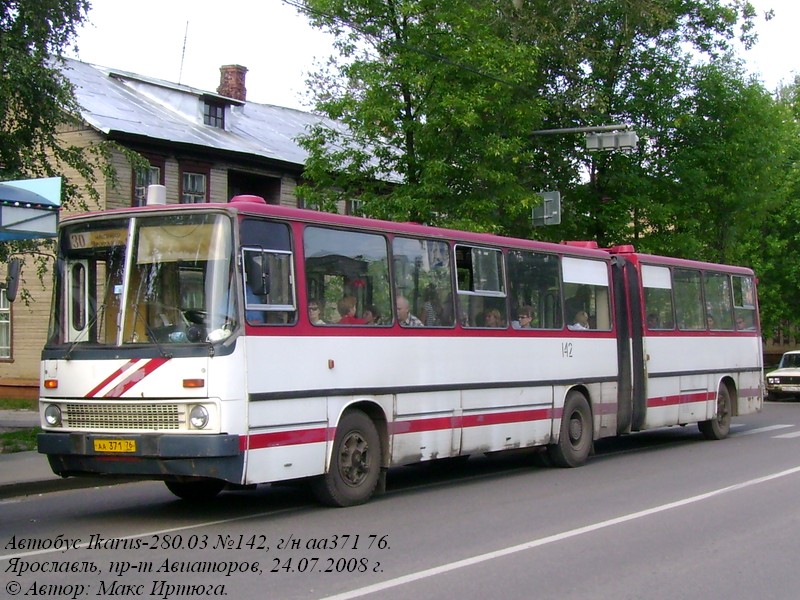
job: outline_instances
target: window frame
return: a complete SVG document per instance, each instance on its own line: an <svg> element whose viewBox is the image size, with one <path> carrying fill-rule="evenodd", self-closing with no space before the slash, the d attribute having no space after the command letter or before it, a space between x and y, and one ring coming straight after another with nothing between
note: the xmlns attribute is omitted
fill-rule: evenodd
<svg viewBox="0 0 800 600"><path fill-rule="evenodd" d="M210 202L210 166L200 163L185 162L180 164L179 173L179 204L201 204ZM187 190L186 192L185 178L190 175L197 175L205 177L205 184L202 193L202 201L194 200L187 203L186 199ZM189 192L187 193L195 194L195 192Z"/></svg>
<svg viewBox="0 0 800 600"><path fill-rule="evenodd" d="M7 335L8 345L0 345L0 362L13 362L13 325L12 304L8 299L6 293L7 287L4 284L0 286L0 331L7 328ZM0 341L4 338L0 333ZM4 352L7 347L7 354Z"/></svg>
<svg viewBox="0 0 800 600"><path fill-rule="evenodd" d="M214 102L207 100L203 100L203 123L208 126L220 129L225 130L225 121L226 106L224 103Z"/></svg>
<svg viewBox="0 0 800 600"><path fill-rule="evenodd" d="M146 206L147 196L147 186L156 184L165 185L165 159L161 157L143 155L148 162L148 172L149 176L147 185L139 186L139 175L143 170L134 168L131 171L131 207ZM159 170L157 181L152 181L153 168Z"/></svg>

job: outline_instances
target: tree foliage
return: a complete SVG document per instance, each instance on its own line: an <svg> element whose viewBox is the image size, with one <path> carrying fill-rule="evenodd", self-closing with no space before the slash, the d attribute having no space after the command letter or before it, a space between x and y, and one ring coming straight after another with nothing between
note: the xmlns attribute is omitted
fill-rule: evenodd
<svg viewBox="0 0 800 600"><path fill-rule="evenodd" d="M346 131L320 124L302 142L310 153L305 172L311 183L300 190L306 202L326 207L343 197L360 201L364 213L379 217L497 230L530 214L536 177L530 166L534 159L529 135L541 122L542 107L532 90L537 68L537 51L532 45L515 42L500 2L457 0L443 2L436 0L305 0L312 22L335 31L340 58L326 71L317 74L312 83L317 92L317 110L346 126Z"/></svg>
<svg viewBox="0 0 800 600"><path fill-rule="evenodd" d="M108 148L102 145L83 148L64 144L58 134L66 127L74 126L79 113L71 84L63 73L63 53L75 37L76 29L84 20L90 5L87 0L0 0L0 141L0 181L45 177L62 177L62 208L86 207L86 199L98 199L96 181L98 172L114 179L108 163ZM0 259L4 260L12 253L35 253L41 242L8 242L0 245ZM67 170L77 173L81 181L74 181L64 175Z"/></svg>
<svg viewBox="0 0 800 600"><path fill-rule="evenodd" d="M796 338L800 330L800 315L796 309L800 301L800 264L794 258L800 256L800 180L800 76L796 76L793 82L780 90L778 104L788 114L787 125L791 141L781 156L782 161L781 176L777 178L777 182L767 193L773 194L774 200L765 219L758 221L760 235L749 247L760 280L759 295L763 330L768 333L780 327L785 333L794 332ZM774 131L765 130L764 135L773 136Z"/></svg>
<svg viewBox="0 0 800 600"><path fill-rule="evenodd" d="M318 127L304 142L310 152L308 185L300 188L306 199L326 209L333 200L359 199L367 215L424 221L550 240L589 239L603 246L632 243L641 251L749 265L760 271L765 322L772 323L784 312L787 285L800 285L800 268L780 277L774 260L800 243L793 229L800 211L792 197L797 195L797 90L778 101L744 71L740 51L754 42L755 9L744 0L302 0L312 22L337 34L339 56L311 80L319 111L346 128ZM586 152L581 135L535 135L536 130L617 124L631 124L642 140L634 154ZM563 202L562 225L534 230L529 222L532 191L560 189ZM322 191L331 185L334 195Z"/></svg>

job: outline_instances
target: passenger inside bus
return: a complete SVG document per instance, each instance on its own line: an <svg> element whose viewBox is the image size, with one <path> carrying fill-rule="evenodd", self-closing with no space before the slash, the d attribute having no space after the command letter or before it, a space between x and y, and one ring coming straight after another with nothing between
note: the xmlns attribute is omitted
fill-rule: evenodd
<svg viewBox="0 0 800 600"><path fill-rule="evenodd" d="M441 318L442 310L437 291L435 286L431 283L425 289L423 293L423 300L424 300L422 321L424 325L429 327L438 326L442 324Z"/></svg>
<svg viewBox="0 0 800 600"><path fill-rule="evenodd" d="M374 305L365 306L362 316L365 325L380 325L380 315L378 309Z"/></svg>
<svg viewBox="0 0 800 600"><path fill-rule="evenodd" d="M318 302L314 300L309 301L308 308L308 314L310 322L314 325L324 325L325 323L321 316L321 310L320 306Z"/></svg>
<svg viewBox="0 0 800 600"><path fill-rule="evenodd" d="M532 327L533 311L532 307L528 305L520 307L516 320L512 322L512 328L517 329L528 329Z"/></svg>
<svg viewBox="0 0 800 600"><path fill-rule="evenodd" d="M573 324L569 325L569 330L586 330L590 329L589 319L589 315L586 311L580 310L575 315Z"/></svg>
<svg viewBox="0 0 800 600"><path fill-rule="evenodd" d="M423 326L423 323L415 316L410 312L410 305L408 299L403 296L397 296L396 301L396 308L399 322L402 327L418 327Z"/></svg>
<svg viewBox="0 0 800 600"><path fill-rule="evenodd" d="M337 302L337 310L340 316L339 320L337 324L344 325L363 325L365 320L356 316L356 306L357 302L355 297L351 296L346 296Z"/></svg>
<svg viewBox="0 0 800 600"><path fill-rule="evenodd" d="M483 318L483 326L485 327L498 328L505 327L505 323L500 312L497 308L492 308L485 311Z"/></svg>

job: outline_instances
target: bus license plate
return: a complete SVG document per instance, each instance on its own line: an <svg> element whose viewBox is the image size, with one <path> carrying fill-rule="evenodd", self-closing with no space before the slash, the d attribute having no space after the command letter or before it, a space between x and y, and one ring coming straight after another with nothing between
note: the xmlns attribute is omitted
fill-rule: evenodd
<svg viewBox="0 0 800 600"><path fill-rule="evenodd" d="M132 453L136 452L136 441L124 439L120 440L111 440L95 439L93 442L94 452L101 452L126 453Z"/></svg>

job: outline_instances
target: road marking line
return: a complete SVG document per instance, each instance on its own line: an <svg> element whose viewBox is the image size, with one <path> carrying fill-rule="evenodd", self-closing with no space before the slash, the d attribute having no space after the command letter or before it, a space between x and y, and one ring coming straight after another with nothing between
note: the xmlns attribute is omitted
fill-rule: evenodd
<svg viewBox="0 0 800 600"><path fill-rule="evenodd" d="M702 501L718 496L777 479L800 473L800 465L793 468L743 482L687 498L611 519L502 549L468 558L392 579L379 583L331 596L326 596L321 600L349 600L396 587L506 556L603 529Z"/></svg>
<svg viewBox="0 0 800 600"><path fill-rule="evenodd" d="M792 427L795 425L789 424L777 424L775 425L769 426L738 432L732 433L729 437L735 437L747 435L751 435L761 433Z"/></svg>
<svg viewBox="0 0 800 600"><path fill-rule="evenodd" d="M774 439L789 439L793 438L800 437L800 431L794 431L796 432L792 432L779 435L773 436Z"/></svg>

